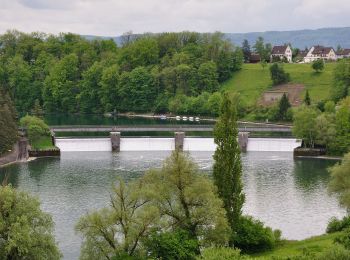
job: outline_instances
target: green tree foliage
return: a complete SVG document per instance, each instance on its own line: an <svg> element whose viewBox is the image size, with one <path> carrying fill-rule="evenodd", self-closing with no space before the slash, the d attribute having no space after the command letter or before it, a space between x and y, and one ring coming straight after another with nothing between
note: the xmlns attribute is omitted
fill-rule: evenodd
<svg viewBox="0 0 350 260"><path fill-rule="evenodd" d="M309 93L309 92L307 89L304 99L304 103L305 105L310 106L311 104L311 99Z"/></svg>
<svg viewBox="0 0 350 260"><path fill-rule="evenodd" d="M331 177L331 179L329 183L329 190L332 192L336 193L339 197L340 204L347 209L348 212L350 212L350 174L349 176L350 168L350 153L347 153L340 164L337 164L330 169Z"/></svg>
<svg viewBox="0 0 350 260"><path fill-rule="evenodd" d="M17 132L16 115L10 96L0 87L0 142L0 155L8 151L8 150L12 150L13 145L17 140Z"/></svg>
<svg viewBox="0 0 350 260"><path fill-rule="evenodd" d="M50 215L41 211L40 207L40 203L37 199L30 196L27 193L18 191L9 186L0 186L0 210L1 214L0 223L0 238L1 236L0 251L1 259L60 259L61 255L58 248L53 235L54 224Z"/></svg>
<svg viewBox="0 0 350 260"><path fill-rule="evenodd" d="M189 238L193 239L199 242L201 246L226 245L229 234L229 229L225 215L225 211L222 207L222 202L216 194L217 190L214 184L206 177L199 172L198 168L186 154L175 150L170 157L165 162L161 170L150 170L143 178L143 182L147 183L147 189L150 193L151 197L159 209L165 222L165 228L180 229L184 230L189 234Z"/></svg>
<svg viewBox="0 0 350 260"><path fill-rule="evenodd" d="M251 53L251 49L249 43L247 39L245 39L242 44L242 50L243 54L244 62L247 63L249 62Z"/></svg>
<svg viewBox="0 0 350 260"><path fill-rule="evenodd" d="M344 229L343 232L334 239L334 242L339 244L343 246L348 250L350 250L350 228L346 228L348 229Z"/></svg>
<svg viewBox="0 0 350 260"><path fill-rule="evenodd" d="M145 245L150 256L156 259L181 260L188 260L195 259L198 247L198 241L194 239L190 238L189 234L183 230L175 230L171 232L156 232L152 233L150 237L146 239Z"/></svg>
<svg viewBox="0 0 350 260"><path fill-rule="evenodd" d="M233 46L221 33L205 34L189 32L135 35L129 34L125 36L125 44L118 48L112 40L93 40L89 41L80 36L69 33L56 36L39 33L26 34L15 31L10 31L0 36L0 84L9 90L19 112L30 112L34 107L37 99L46 112L60 112L71 113L75 112L90 113L110 112L115 109L125 111L158 111L167 112L169 106L168 101L180 94L195 98L205 92L212 93L218 90L220 83L230 78L233 72L241 68L243 57L241 49Z"/></svg>
<svg viewBox="0 0 350 260"><path fill-rule="evenodd" d="M350 151L350 97L347 97L339 102L338 105L337 110L335 114L335 121L336 137L330 145L331 150L336 154L343 154L349 151Z"/></svg>
<svg viewBox="0 0 350 260"><path fill-rule="evenodd" d="M159 216L158 209L143 195L143 183L137 181L127 185L121 181L113 189L110 204L111 206L100 210L92 212L82 217L76 225L76 231L83 236L83 241L80 259L110 259L114 256L121 258L124 256L134 256L142 253L142 248L140 244L141 240L149 235L158 222Z"/></svg>
<svg viewBox="0 0 350 260"><path fill-rule="evenodd" d="M237 117L236 104L232 104L232 102L226 94L223 99L219 118L214 129L214 140L217 146L214 156L213 176L215 184L218 188L218 192L224 203L224 207L226 211L227 218L230 225L233 237L237 234L238 229L242 212L242 208L245 198L242 190L243 186L241 178L242 170L240 154L240 148L237 140L238 136ZM231 246L233 242L231 238Z"/></svg>
<svg viewBox="0 0 350 260"><path fill-rule="evenodd" d="M281 65L277 63L274 63L274 64L270 66L270 71L271 79L273 83L273 85L277 85L289 82L290 81L290 77L289 73L286 73Z"/></svg>
<svg viewBox="0 0 350 260"><path fill-rule="evenodd" d="M271 44L267 43L266 45L264 42L264 41L263 37L258 37L258 38L256 41L256 42L253 47L256 53L258 53L260 56L261 61L265 61L268 62L270 61L270 57L272 48Z"/></svg>
<svg viewBox="0 0 350 260"><path fill-rule="evenodd" d="M318 59L314 61L313 60L312 67L315 71L317 73L318 73L324 70L324 63L323 59Z"/></svg>
<svg viewBox="0 0 350 260"><path fill-rule="evenodd" d="M20 119L20 125L25 128L26 128L29 139L31 143L32 143L38 140L43 137L51 135L50 134L50 130L47 124L41 119L35 116L30 116L28 115Z"/></svg>
<svg viewBox="0 0 350 260"><path fill-rule="evenodd" d="M336 68L334 70L334 82L332 90L332 99L336 102L344 98L349 95L350 91L349 89L350 87L350 59L346 59L338 61Z"/></svg>
<svg viewBox="0 0 350 260"><path fill-rule="evenodd" d="M293 128L292 130L294 135L298 138L299 138L303 139L304 143L305 146L308 147L313 148L315 144L317 133L317 128L316 119L319 114L319 111L311 107L306 106L302 106L294 112L293 119Z"/></svg>
<svg viewBox="0 0 350 260"><path fill-rule="evenodd" d="M286 94L284 93L282 97L279 102L278 107L277 116L276 114L276 119L282 121L290 121L289 115L288 112L291 107L291 105L288 98Z"/></svg>

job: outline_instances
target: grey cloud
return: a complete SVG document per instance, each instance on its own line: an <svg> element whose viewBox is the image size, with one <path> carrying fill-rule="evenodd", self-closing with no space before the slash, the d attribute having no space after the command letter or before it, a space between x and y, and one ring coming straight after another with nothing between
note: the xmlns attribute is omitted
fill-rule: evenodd
<svg viewBox="0 0 350 260"><path fill-rule="evenodd" d="M0 33L13 27L23 31L42 31L56 33L63 31L69 31L82 34L109 35L118 35L126 31L132 30L136 33L149 32L192 30L203 32L215 31L232 32L262 31L271 30L283 30L343 26L350 26L350 20L344 19L350 11L350 5L347 4L348 0L242 0L99 0L20 0L14 1L0 0Z"/></svg>

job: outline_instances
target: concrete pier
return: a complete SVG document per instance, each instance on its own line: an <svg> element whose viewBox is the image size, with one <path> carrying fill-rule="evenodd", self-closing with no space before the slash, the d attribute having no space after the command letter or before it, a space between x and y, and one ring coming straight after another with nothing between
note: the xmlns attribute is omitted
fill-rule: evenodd
<svg viewBox="0 0 350 260"><path fill-rule="evenodd" d="M120 152L120 139L121 135L120 132L110 132L110 136L111 142L112 152Z"/></svg>
<svg viewBox="0 0 350 260"><path fill-rule="evenodd" d="M248 143L249 133L250 132L239 132L238 135L238 140L240 148L242 152L247 152Z"/></svg>
<svg viewBox="0 0 350 260"><path fill-rule="evenodd" d="M183 151L184 147L184 145L185 133L183 132L175 132L175 149L180 149L178 150Z"/></svg>

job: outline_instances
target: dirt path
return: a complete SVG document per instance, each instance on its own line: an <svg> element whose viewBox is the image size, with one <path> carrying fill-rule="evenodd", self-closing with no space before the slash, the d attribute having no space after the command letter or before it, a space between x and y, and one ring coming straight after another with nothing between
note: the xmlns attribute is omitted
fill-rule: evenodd
<svg viewBox="0 0 350 260"><path fill-rule="evenodd" d="M17 161L18 153L18 144L15 144L13 147L12 151L0 157L0 167L3 166L5 166L7 164L13 163Z"/></svg>
<svg viewBox="0 0 350 260"><path fill-rule="evenodd" d="M19 161L27 161L28 157L28 140L25 138L21 138L13 147L12 151L0 157L0 167L9 164Z"/></svg>

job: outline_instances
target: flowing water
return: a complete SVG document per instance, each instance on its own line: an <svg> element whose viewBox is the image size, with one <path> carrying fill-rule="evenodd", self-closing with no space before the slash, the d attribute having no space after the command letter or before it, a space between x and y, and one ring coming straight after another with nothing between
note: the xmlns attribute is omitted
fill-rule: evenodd
<svg viewBox="0 0 350 260"><path fill-rule="evenodd" d="M55 234L65 259L78 259L80 250L81 238L74 233L74 226L80 216L94 209L98 209L107 205L112 184L120 177L129 180L139 177L148 169L152 167L160 167L164 159L171 153L167 151L153 152L122 152L115 154L108 152L63 152L61 158L49 158L39 159L27 163L12 165L5 168L0 168L0 181L7 174L9 178L9 182L19 189L27 191L40 198L43 210L52 214L56 227ZM312 159L302 159L294 160L291 152L249 152L242 155L244 190L247 197L243 212L254 216L274 228L281 229L284 237L288 239L302 239L307 237L324 233L328 220L333 216L342 217L346 212L338 206L337 199L327 193L327 186L329 175L326 169L336 161ZM212 163L212 152L190 152L193 157L205 174L211 175Z"/></svg>

